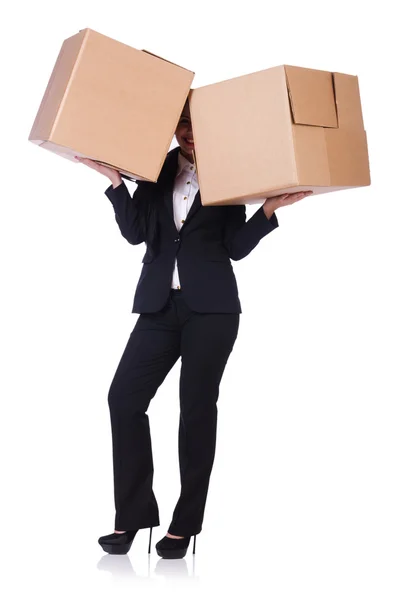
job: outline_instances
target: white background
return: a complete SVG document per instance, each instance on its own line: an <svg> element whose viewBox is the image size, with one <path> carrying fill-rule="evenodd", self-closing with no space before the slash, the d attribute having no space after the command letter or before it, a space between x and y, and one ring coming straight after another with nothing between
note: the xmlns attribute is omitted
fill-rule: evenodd
<svg viewBox="0 0 397 600"><path fill-rule="evenodd" d="M2 77L1 296L1 440L2 476L1 541L3 585L10 584L6 598L37 594L42 598L104 597L116 594L170 597L227 596L234 592L269 599L395 599L397 591L396 382L396 291L395 95L394 22L386 3L338 2L188 2L172 1L47 3L38 0L3 10L1 44ZM160 508L161 526L153 531L152 554L148 564L148 529L139 533L127 557L104 555L96 539L113 531L114 517L110 422L106 394L137 315L130 312L145 246L130 246L119 232L111 204L104 194L109 180L80 164L75 164L31 144L27 138L63 40L86 26L138 48L144 48L196 72L194 87L285 63L358 75L371 161L372 187L312 197L277 211L280 227L262 240L249 257L234 264L243 309L239 335L221 383L217 449L204 522L194 562L191 552L181 561L164 561L154 552L154 544L166 533L179 492L177 449L179 360L149 407L155 467L154 488ZM247 206L248 218L259 207Z"/></svg>

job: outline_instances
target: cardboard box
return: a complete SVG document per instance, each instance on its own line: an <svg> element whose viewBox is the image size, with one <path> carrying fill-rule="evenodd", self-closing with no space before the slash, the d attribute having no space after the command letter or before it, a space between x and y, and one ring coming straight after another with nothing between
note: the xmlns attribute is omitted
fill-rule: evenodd
<svg viewBox="0 0 397 600"><path fill-rule="evenodd" d="M136 49L87 28L64 40L29 136L30 141L75 162L74 155L87 157L117 169L128 179L140 179L156 181L170 147L175 130L194 77L194 73L143 50Z"/></svg>
<svg viewBox="0 0 397 600"><path fill-rule="evenodd" d="M263 202L263 198L296 191L311 190L316 194L349 188L370 185L370 177L366 137L363 122L357 76L283 65L192 90L189 97L195 148L195 158L202 201L202 205L249 204Z"/></svg>

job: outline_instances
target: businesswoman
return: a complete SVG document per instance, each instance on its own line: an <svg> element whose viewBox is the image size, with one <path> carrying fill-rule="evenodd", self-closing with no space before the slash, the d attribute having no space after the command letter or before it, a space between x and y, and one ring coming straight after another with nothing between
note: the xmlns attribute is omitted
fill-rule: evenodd
<svg viewBox="0 0 397 600"><path fill-rule="evenodd" d="M193 535L195 549L196 535L201 531L210 477L214 459L217 423L217 403L221 379L238 333L241 308L236 280L230 260L241 260L253 250L262 238L279 226L274 210L302 199L308 192L269 198L247 222L245 206L202 206L193 157L194 144L188 103L185 104L175 134L179 146L169 152L157 182L139 182L132 198L118 171L81 157L81 162L109 178L112 184L104 191L115 211L115 218L122 235L132 244L146 243L143 266L136 290L132 312L140 315L130 336L111 384L108 397L112 431L115 513L115 532L99 538L98 542L107 553L127 554L138 529L150 528L149 553L153 526L159 526L158 505L152 488L153 465L149 421L146 413L151 400L175 363L181 357L180 387L179 456L181 490L167 534L156 544L157 553L164 558L184 557Z"/></svg>

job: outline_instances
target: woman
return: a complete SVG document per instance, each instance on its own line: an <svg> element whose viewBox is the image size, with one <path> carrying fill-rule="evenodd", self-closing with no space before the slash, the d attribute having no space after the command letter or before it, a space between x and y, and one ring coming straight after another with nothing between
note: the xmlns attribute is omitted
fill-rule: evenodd
<svg viewBox="0 0 397 600"><path fill-rule="evenodd" d="M312 192L288 194L268 199L247 222L245 206L202 206L193 157L194 144L188 103L185 103L175 134L179 146L168 153L157 183L139 182L132 198L118 171L81 157L81 162L109 178L112 183L105 193L113 205L116 220L124 237L132 244L146 243L147 248L132 311L140 314L122 356L111 385L108 398L112 429L115 507L115 532L97 540L107 553L127 554L138 529L149 528L159 525L158 506L152 489L153 467L150 432L147 411L150 401L174 364L181 356L180 395L179 451L181 491L167 534L156 544L157 553L164 558L180 558L185 556L190 540L194 534L194 553L197 534L201 531L208 488L215 452L219 385L238 332L241 309L236 281L230 260L240 260L250 253L263 237L278 226L275 209L295 202Z"/></svg>

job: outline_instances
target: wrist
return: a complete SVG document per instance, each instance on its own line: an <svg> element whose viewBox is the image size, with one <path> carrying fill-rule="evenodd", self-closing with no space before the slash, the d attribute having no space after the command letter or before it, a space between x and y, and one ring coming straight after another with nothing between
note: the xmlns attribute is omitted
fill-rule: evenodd
<svg viewBox="0 0 397 600"><path fill-rule="evenodd" d="M263 205L263 209L265 214L268 219L270 219L276 209L279 208L279 205L276 199L277 198L268 198L264 204Z"/></svg>
<svg viewBox="0 0 397 600"><path fill-rule="evenodd" d="M117 176L110 178L113 188L115 188L119 186L122 182L122 180L121 176Z"/></svg>

